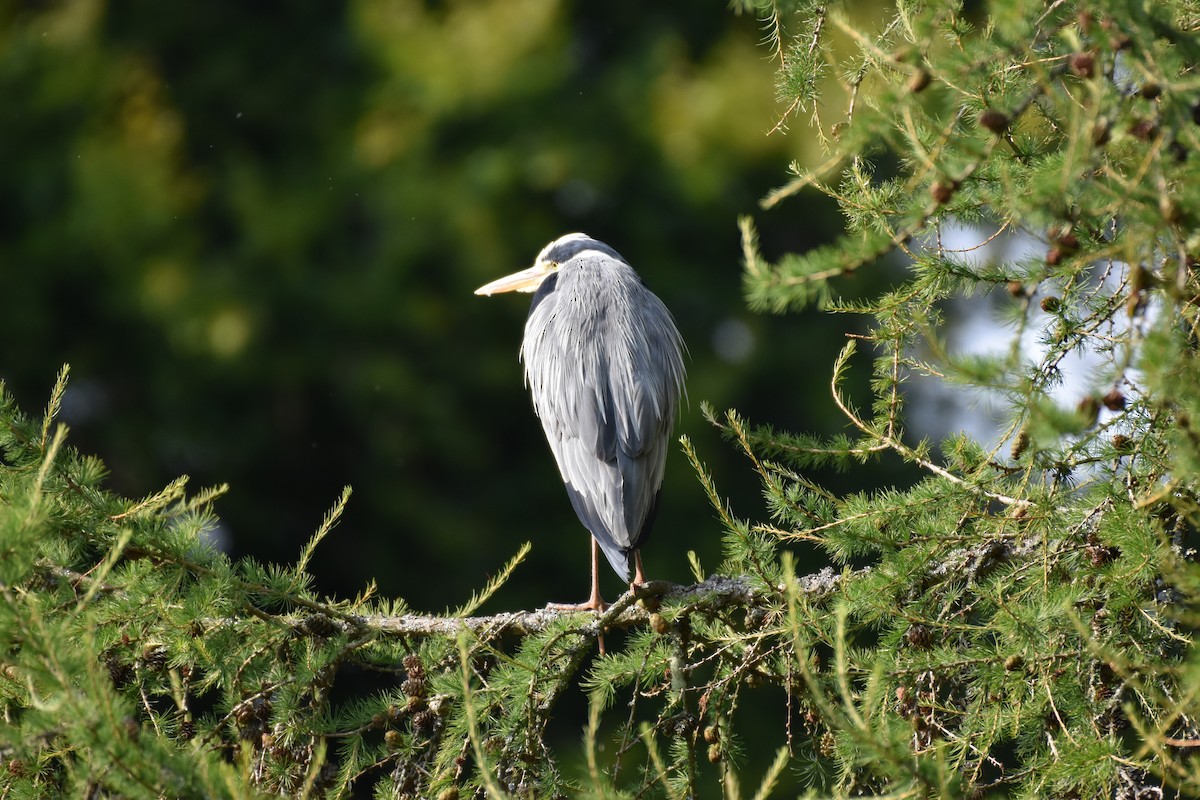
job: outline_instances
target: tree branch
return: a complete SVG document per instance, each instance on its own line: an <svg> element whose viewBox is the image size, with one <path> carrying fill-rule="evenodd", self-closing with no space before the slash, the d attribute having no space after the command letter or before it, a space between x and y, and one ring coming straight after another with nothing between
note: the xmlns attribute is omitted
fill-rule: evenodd
<svg viewBox="0 0 1200 800"><path fill-rule="evenodd" d="M347 619L328 617L318 613L270 615L269 620L304 633L329 635L342 632L367 633L390 637L451 637L463 630L490 637L512 634L523 635L541 632L566 617L575 617L581 620L577 633L594 638L604 630L647 624L660 602L687 605L690 611L712 610L752 604L767 597L749 576L730 577L715 575L700 583L686 586L664 581L653 581L639 588L636 593L626 591L600 617L586 611L566 611L548 608L528 611L504 612L488 616L452 617L438 615L408 614L397 616L373 615L354 615ZM843 576L828 567L821 571L799 579L802 591L813 599L825 597L841 585ZM209 629L239 624L246 620L231 618L199 620L202 626Z"/></svg>

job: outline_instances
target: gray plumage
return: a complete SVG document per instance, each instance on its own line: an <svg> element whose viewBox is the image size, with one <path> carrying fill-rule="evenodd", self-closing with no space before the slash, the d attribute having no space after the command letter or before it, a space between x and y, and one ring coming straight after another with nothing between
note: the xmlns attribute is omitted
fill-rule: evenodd
<svg viewBox="0 0 1200 800"><path fill-rule="evenodd" d="M645 541L655 514L667 451L684 380L683 340L668 310L613 248L578 232L561 237L542 250L536 263L558 266L539 285L528 316L521 354L534 404L578 517L599 543L611 566L628 582L633 554Z"/></svg>

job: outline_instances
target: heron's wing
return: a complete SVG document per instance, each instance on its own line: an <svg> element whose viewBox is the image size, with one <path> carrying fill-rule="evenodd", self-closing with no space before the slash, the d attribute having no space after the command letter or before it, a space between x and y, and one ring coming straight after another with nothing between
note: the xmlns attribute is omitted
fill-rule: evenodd
<svg viewBox="0 0 1200 800"><path fill-rule="evenodd" d="M566 354L560 346L564 340L554 334L552 322L549 329L528 333L522 350L535 407L576 515L598 542L608 561L623 579L629 580L630 556L638 528L631 527L625 499L626 480L620 463L624 460L619 444L612 402L597 348L588 348L591 352Z"/></svg>
<svg viewBox="0 0 1200 800"><path fill-rule="evenodd" d="M628 530L633 534L634 548L644 543L656 510L670 440L683 382L682 339L668 311L659 299L643 287L639 281L622 307L629 316L616 335L611 335L606 349L612 356L609 377L613 424L616 430L617 466L623 477L623 496Z"/></svg>
<svg viewBox="0 0 1200 800"><path fill-rule="evenodd" d="M585 320L582 332L570 298L550 294L535 302L526 329L523 356L534 403L578 517L598 541L615 570L628 580L630 553L643 542L655 511L683 373L679 335L663 304L638 284L642 294L607 311L601 319Z"/></svg>
<svg viewBox="0 0 1200 800"><path fill-rule="evenodd" d="M559 437L547 436L559 466L571 504L580 520L597 541L613 569L626 581L630 578L630 557L633 550L632 537L629 537L622 504L621 475L615 464L596 458L590 447L580 438L571 436Z"/></svg>

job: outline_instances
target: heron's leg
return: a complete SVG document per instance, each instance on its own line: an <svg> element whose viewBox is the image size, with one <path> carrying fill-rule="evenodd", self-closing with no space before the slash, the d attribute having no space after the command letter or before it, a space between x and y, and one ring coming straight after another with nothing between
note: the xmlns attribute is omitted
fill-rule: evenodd
<svg viewBox="0 0 1200 800"><path fill-rule="evenodd" d="M593 536L591 540L591 594L588 601L576 604L552 603L547 605L547 609L565 611L595 611L602 613L609 607L600 594L599 582L600 564L600 546Z"/></svg>
<svg viewBox="0 0 1200 800"><path fill-rule="evenodd" d="M598 541L593 537L591 537L591 592L590 597L585 605L601 613L607 609L607 605L602 598L600 594L599 582L600 566L600 547Z"/></svg>
<svg viewBox="0 0 1200 800"><path fill-rule="evenodd" d="M591 541L591 564L592 578L591 595L587 604L594 607L598 614L603 614L607 607L600 595L599 583L600 561L600 548L597 540L593 537ZM597 638L598 650L601 656L606 654L603 629L601 629Z"/></svg>
<svg viewBox="0 0 1200 800"><path fill-rule="evenodd" d="M645 585L647 581L643 570L642 559L640 551L635 551L635 574L631 586L631 590L636 587Z"/></svg>

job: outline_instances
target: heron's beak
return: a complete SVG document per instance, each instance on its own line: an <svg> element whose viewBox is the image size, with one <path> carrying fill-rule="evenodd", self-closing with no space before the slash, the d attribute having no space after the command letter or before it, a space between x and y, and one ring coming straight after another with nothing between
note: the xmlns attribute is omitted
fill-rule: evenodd
<svg viewBox="0 0 1200 800"><path fill-rule="evenodd" d="M529 268L498 279L475 290L476 295L490 296L494 294L515 291L529 293L535 292L544 279L557 270L557 264L549 262L541 262Z"/></svg>

